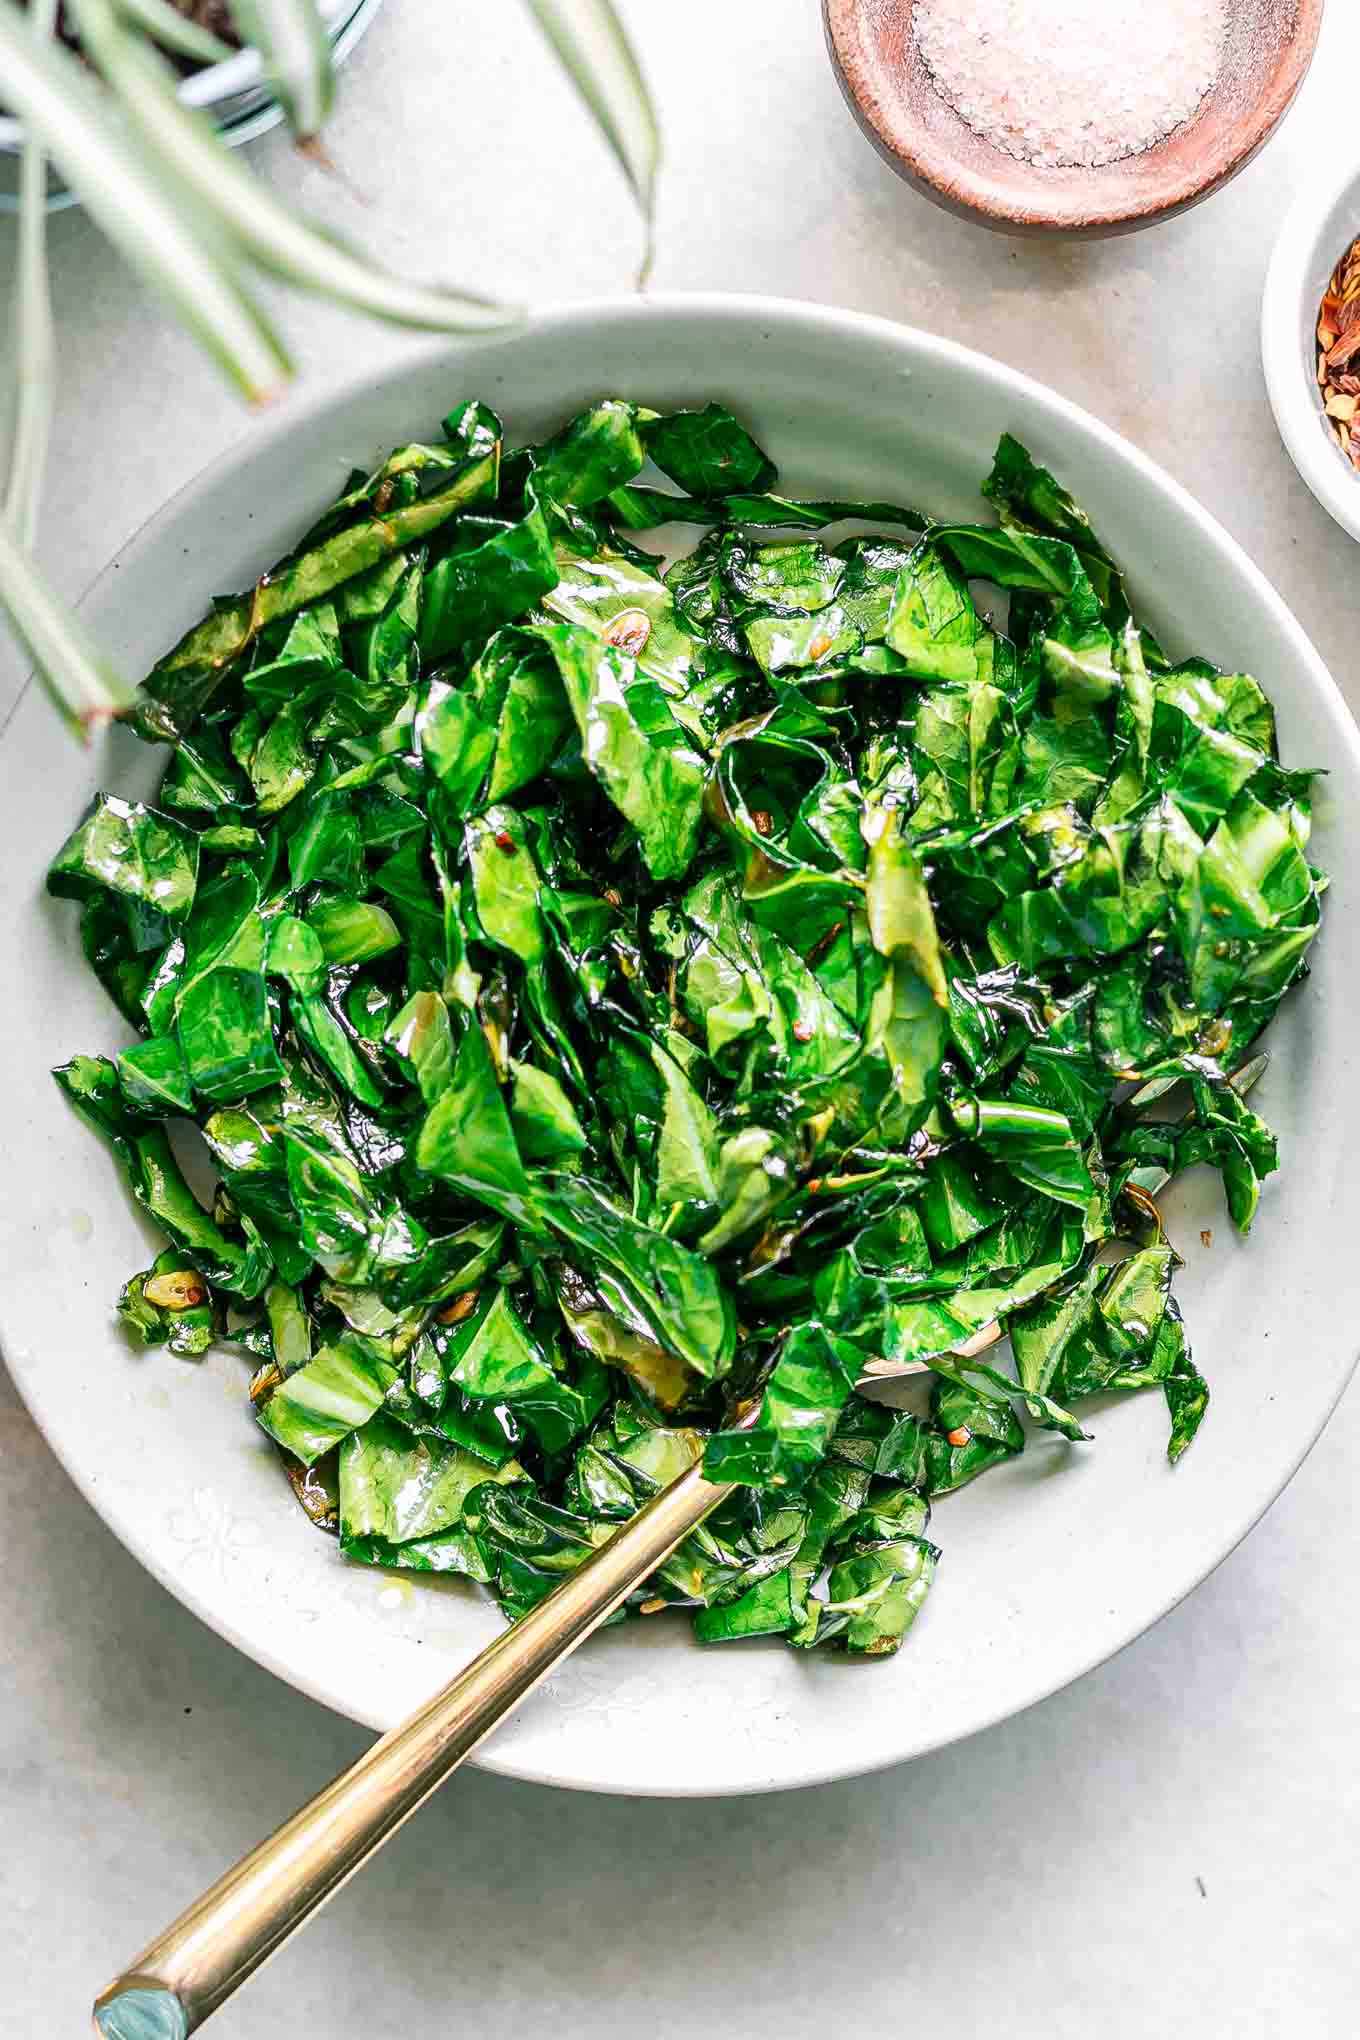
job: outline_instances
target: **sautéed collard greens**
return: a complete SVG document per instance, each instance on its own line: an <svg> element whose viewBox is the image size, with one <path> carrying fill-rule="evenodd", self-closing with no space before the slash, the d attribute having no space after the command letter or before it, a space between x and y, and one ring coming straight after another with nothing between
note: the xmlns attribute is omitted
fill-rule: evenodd
<svg viewBox="0 0 1360 2040"><path fill-rule="evenodd" d="M131 1336L191 1356L226 1338L256 1359L250 1397L303 1507L357 1561L478 1580L515 1618L696 1457L736 1492L659 1570L632 1606L687 1605L703 1640L765 1635L872 1656L896 1650L932 1583L932 1504L1026 1447L1027 1427L1079 1441L1086 1398L1160 1388L1176 1460L1205 1415L1155 1192L1192 1163L1218 1169L1233 1223L1246 1231L1277 1148L1250 1104L1248 1052L1307 963L1324 883L1307 859L1310 775L1279 764L1271 703L1253 678L1169 657L1133 615L1119 567L1061 484L1008 437L984 486L996 523L942 525L903 507L786 498L771 460L722 406L667 415L604 400L539 447L509 452L496 416L475 402L350 486L284 563L191 630L148 677L133 721L171 750L155 806L102 793L50 865L50 890L80 901L84 953L138 1038L113 1058L78 1056L55 1074L170 1245L118 1303ZM195 1125L219 1179L211 1210L192 1193L166 1130ZM873 1364L920 1374L918 1406L892 1410L854 1392ZM668 566L635 535L680 520L692 544Z"/></svg>

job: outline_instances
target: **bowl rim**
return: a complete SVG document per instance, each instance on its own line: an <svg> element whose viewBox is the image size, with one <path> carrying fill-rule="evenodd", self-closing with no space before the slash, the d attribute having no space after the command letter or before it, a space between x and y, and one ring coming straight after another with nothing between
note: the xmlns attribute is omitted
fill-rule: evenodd
<svg viewBox="0 0 1360 2040"><path fill-rule="evenodd" d="M825 37L836 79L859 126L891 168L937 204L1003 233L1111 235L1143 228L1169 218L1203 201L1235 177L1272 136L1302 85L1316 50L1326 0L1295 0L1295 32L1259 96L1231 131L1234 140L1220 150L1209 171L1169 181L1161 198L1132 208L1083 205L1075 195L1058 207L1039 204L1036 184L1033 202L1009 199L946 149L934 146L912 122L894 118L894 109L853 83L849 68L863 48L862 30L866 13L876 0L822 0Z"/></svg>
<svg viewBox="0 0 1360 2040"><path fill-rule="evenodd" d="M921 360L962 369L1031 403L1111 457L1207 537L1221 558L1249 583L1263 612L1295 649L1306 683L1337 723L1337 739L1360 776L1360 738L1335 680L1283 597L1216 517L1154 460L1088 410L1040 381L961 343L885 317L799 299L754 294L678 292L643 298L617 295L545 306L523 327L541 338L568 337L581 328L628 328L641 340L653 316L761 326L766 339L857 336L912 350ZM488 1743L471 1760L496 1775L567 1788L652 1797L697 1797L787 1789L873 1772L988 1729L1042 1701L1112 1657L1161 1619L1226 1559L1288 1484L1324 1429L1360 1358L1347 1335L1325 1398L1313 1406L1285 1461L1274 1463L1246 1511L1206 1526L1190 1563L1131 1616L1121 1616L1117 1642L1098 1633L1033 1675L1021 1692L986 1696L961 1722L933 1723L910 1748L844 1751L809 1765L804 1756L791 1776L777 1765L737 1784L620 1781L613 1773L590 1774L568 1754L518 1753L513 1737ZM187 1609L267 1669L316 1700L377 1728L390 1726L347 1700L334 1678L297 1659L283 1640L247 1632L206 1582L173 1567L163 1542L129 1517L76 1448L62 1393L41 1391L41 1371L20 1365L12 1374L19 1395L78 1490L140 1564ZM444 341L404 351L387 365L316 389L271 416L191 478L128 537L79 600L83 610L117 585L120 565L142 545L157 543L190 505L250 469L269 440L304 437L320 416L366 397L393 400L426 369L457 371L463 345ZM6 721L5 730L34 686L30 675ZM9 1332L7 1298L0 1291L0 1332ZM485 348L496 336L478 335L472 345Z"/></svg>
<svg viewBox="0 0 1360 2040"><path fill-rule="evenodd" d="M1350 536L1360 541L1360 472L1348 466L1325 429L1316 376L1316 316L1326 282L1345 247L1326 248L1334 214L1351 195L1354 203L1353 238L1360 235L1360 160L1350 159L1343 173L1331 171L1310 181L1292 203L1278 231L1263 285L1260 336L1262 367L1273 414L1287 453L1316 500ZM1327 266L1319 284L1319 261Z"/></svg>

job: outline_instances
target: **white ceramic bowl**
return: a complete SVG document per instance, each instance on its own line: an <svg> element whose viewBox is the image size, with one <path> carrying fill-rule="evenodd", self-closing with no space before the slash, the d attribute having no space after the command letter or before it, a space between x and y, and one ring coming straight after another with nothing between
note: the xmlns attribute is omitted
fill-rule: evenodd
<svg viewBox="0 0 1360 2040"><path fill-rule="evenodd" d="M1319 502L1346 531L1360 540L1360 474L1342 454L1325 416L1316 373L1318 311L1333 269L1360 232L1360 164L1352 164L1342 175L1330 170L1325 179L1316 179L1297 197L1281 228L1271 258L1263 294L1262 355L1265 378L1278 429L1295 466Z"/></svg>
<svg viewBox="0 0 1360 2040"><path fill-rule="evenodd" d="M1298 626L1247 558L1201 508L1131 446L1056 395L953 343L865 317L779 301L715 297L624 301L555 312L517 338L408 357L378 380L274 413L137 535L89 595L86 618L127 669L143 671L219 591L246 585L287 548L346 477L474 393L503 410L515 434L535 437L602 391L666 406L722 396L749 420L795 490L922 502L949 517L982 512L976 486L1005 427L1065 477L1124 560L1143 612L1169 647L1256 671L1277 702L1286 756L1330 768L1318 853L1338 881L1314 977L1281 1017L1260 1102L1281 1134L1286 1170L1270 1184L1249 1246L1227 1225L1215 1181L1186 1181L1168 1203L1189 1260L1178 1289L1215 1400L1199 1440L1177 1470L1167 1468L1161 1399L1142 1396L1099 1414L1095 1444L1077 1450L1038 1436L1022 1458L939 1505L933 1527L945 1553L931 1601L898 1659L870 1667L795 1655L776 1642L700 1649L680 1617L633 1624L595 1639L487 1746L482 1762L514 1776L614 1791L705 1795L792 1786L886 1765L997 1722L1106 1658L1172 1606L1227 1553L1292 1475L1352 1372L1360 1285L1348 1188L1360 1139L1354 1010L1360 982L1360 924L1346 908L1359 876L1360 741L1338 694ZM129 1350L112 1319L118 1287L152 1247L97 1140L68 1110L45 1072L73 1052L115 1048L126 1032L80 959L74 910L42 894L44 863L98 784L150 792L163 760L121 734L91 757L71 748L31 687L0 746L0 942L7 1162L0 1198L1 1333L19 1388L66 1467L104 1519L163 1583L216 1629L315 1697L379 1729L402 1717L499 1629L499 1615L470 1587L416 1582L348 1565L297 1509L265 1439L246 1412L242 1356L222 1350L199 1365Z"/></svg>

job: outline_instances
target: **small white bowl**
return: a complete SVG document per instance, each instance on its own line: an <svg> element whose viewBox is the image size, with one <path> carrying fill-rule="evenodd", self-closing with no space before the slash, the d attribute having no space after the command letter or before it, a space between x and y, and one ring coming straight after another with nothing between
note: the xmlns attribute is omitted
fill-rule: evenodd
<svg viewBox="0 0 1360 2040"><path fill-rule="evenodd" d="M1352 537L1360 540L1360 474L1342 453L1326 421L1317 376L1317 321L1320 304L1335 266L1360 233L1360 163L1353 163L1340 178L1334 173L1310 185L1293 205L1278 235L1264 286L1262 321L1262 357L1267 388L1280 435L1298 471L1319 502Z"/></svg>

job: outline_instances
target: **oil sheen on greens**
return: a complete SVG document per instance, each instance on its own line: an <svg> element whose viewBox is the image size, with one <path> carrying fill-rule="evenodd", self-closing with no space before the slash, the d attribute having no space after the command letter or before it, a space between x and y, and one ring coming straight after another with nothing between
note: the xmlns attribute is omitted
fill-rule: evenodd
<svg viewBox="0 0 1360 2040"><path fill-rule="evenodd" d="M506 450L500 420L474 401L350 488L256 590L220 602L150 674L133 721L169 754L154 804L101 794L50 865L50 890L80 902L83 950L134 1034L116 1057L77 1057L56 1075L170 1245L119 1302L131 1336L190 1356L226 1337L256 1357L251 1400L304 1507L354 1562L467 1575L517 1617L694 1458L736 1490L634 1599L633 1612L684 1604L705 1641L767 1635L872 1657L896 1650L932 1583L935 1501L1021 1451L1080 1452L1086 1399L1152 1388L1164 1395L1175 1460L1208 1403L1172 1291L1177 1262L1155 1196L1192 1163L1219 1170L1232 1223L1249 1228L1276 1143L1249 1103L1253 1045L1308 960L1323 883L1308 861L1310 775L1279 764L1271 704L1254 678L1168 655L1132 614L1119 567L1060 483L1007 438L984 488L996 520L941 525L899 505L802 502L779 494L775 465L723 406L666 416L605 400L532 449ZM195 1126L219 1179L211 1210L190 1189L166 1133ZM910 1371L914 1400L891 1409L854 1391L873 1364ZM679 517L690 547L665 559L637 536Z"/></svg>

